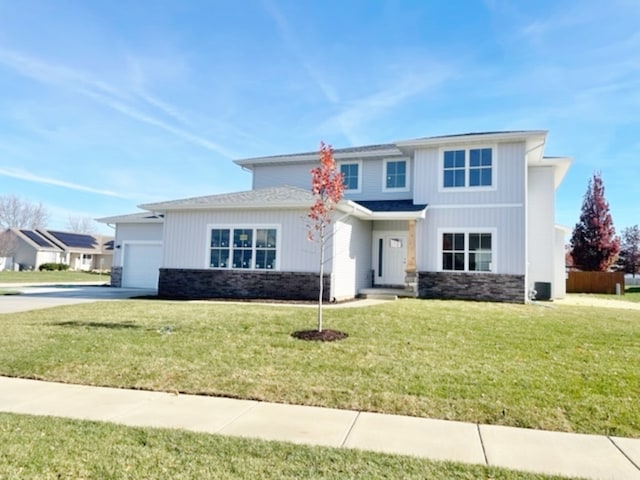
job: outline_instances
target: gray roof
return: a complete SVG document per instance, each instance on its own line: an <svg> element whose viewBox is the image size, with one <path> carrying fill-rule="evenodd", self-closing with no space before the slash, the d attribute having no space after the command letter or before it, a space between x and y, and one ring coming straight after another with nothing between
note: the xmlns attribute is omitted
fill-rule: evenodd
<svg viewBox="0 0 640 480"><path fill-rule="evenodd" d="M141 208L151 211L160 212L172 210L215 209L248 208L271 208L294 207L306 207L313 204L314 198L310 191L290 186L282 186L224 194L196 197L164 202L140 205Z"/></svg>
<svg viewBox="0 0 640 480"><path fill-rule="evenodd" d="M107 217L97 218L96 221L107 224L126 223L162 223L164 219L163 215L159 214L150 213L149 211L144 211L131 214L127 214Z"/></svg>
<svg viewBox="0 0 640 480"><path fill-rule="evenodd" d="M373 212L414 212L423 210L427 208L427 204L414 204L412 200L408 199L409 200L386 200L364 201L358 200L354 202Z"/></svg>

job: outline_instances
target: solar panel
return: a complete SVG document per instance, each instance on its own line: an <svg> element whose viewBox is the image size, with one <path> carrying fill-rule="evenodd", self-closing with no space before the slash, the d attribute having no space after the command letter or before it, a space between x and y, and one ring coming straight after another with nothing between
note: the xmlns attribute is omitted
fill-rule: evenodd
<svg viewBox="0 0 640 480"><path fill-rule="evenodd" d="M54 248L54 247L37 233L35 231L27 230L20 230L20 232L36 243L38 246L50 248Z"/></svg>
<svg viewBox="0 0 640 480"><path fill-rule="evenodd" d="M49 234L54 237L68 247L91 249L94 249L97 244L96 240L92 235L73 233L53 231L48 231Z"/></svg>

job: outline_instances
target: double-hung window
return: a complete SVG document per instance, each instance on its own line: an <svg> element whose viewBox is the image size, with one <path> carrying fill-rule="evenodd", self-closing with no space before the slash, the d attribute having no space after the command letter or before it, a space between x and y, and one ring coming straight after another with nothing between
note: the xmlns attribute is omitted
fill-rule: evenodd
<svg viewBox="0 0 640 480"><path fill-rule="evenodd" d="M342 163L338 166L343 176L343 182L345 186L345 190L353 192L359 192L361 188L361 181L360 176L361 162L350 162L348 163Z"/></svg>
<svg viewBox="0 0 640 480"><path fill-rule="evenodd" d="M442 270L447 271L482 272L489 272L493 271L493 262L494 256L493 252L494 238L494 234L489 232L445 232L441 234L442 236L442 246L441 250Z"/></svg>
<svg viewBox="0 0 640 480"><path fill-rule="evenodd" d="M383 191L404 191L408 190L409 180L408 164L407 160L401 159L403 160L384 160L384 174Z"/></svg>
<svg viewBox="0 0 640 480"><path fill-rule="evenodd" d="M215 227L211 228L209 262L210 268L227 269L247 269L276 270L277 253L278 249L277 228L232 227L222 228Z"/></svg>
<svg viewBox="0 0 640 480"><path fill-rule="evenodd" d="M442 161L442 185L444 189L461 188L477 188L481 187L490 188L494 186L494 174L495 168L493 150L490 146L480 148L472 148L453 150L444 150Z"/></svg>

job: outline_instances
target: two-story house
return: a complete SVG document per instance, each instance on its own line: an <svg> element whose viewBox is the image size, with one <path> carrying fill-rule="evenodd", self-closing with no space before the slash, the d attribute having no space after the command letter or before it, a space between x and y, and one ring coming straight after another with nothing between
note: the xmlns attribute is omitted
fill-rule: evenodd
<svg viewBox="0 0 640 480"><path fill-rule="evenodd" d="M524 302L535 287L543 296L559 298L565 294L564 230L554 224L554 195L572 160L565 157L543 157L547 131L513 131L441 136L354 148L334 149L334 156L345 181L345 196L336 209L328 245L324 279L326 299L344 300L356 297L362 290L373 287L397 287L414 291L417 297ZM319 245L307 240L308 211L314 200L310 192L310 170L319 163L318 152L312 152L235 160L238 165L252 173L252 187L250 191L161 202L140 206L151 213L100 219L117 225L112 283L137 287L125 279L143 276L149 287L157 281L160 296L183 298L234 298L315 299L318 291Z"/></svg>

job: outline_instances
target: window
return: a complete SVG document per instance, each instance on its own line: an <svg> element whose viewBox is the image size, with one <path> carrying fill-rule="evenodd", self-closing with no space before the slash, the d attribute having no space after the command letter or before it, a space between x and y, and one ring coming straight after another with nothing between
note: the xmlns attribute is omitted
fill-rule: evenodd
<svg viewBox="0 0 640 480"><path fill-rule="evenodd" d="M393 161L389 160L385 162L385 173L384 190L391 190L406 189L408 184L407 179L407 160L395 160Z"/></svg>
<svg viewBox="0 0 640 480"><path fill-rule="evenodd" d="M360 189L360 183L359 179L360 169L360 163L344 163L340 165L340 171L343 175L343 180L346 190L359 191Z"/></svg>
<svg viewBox="0 0 640 480"><path fill-rule="evenodd" d="M450 188L460 188L493 187L493 149L489 147L482 148L476 148L456 150L447 150L443 152L443 187L447 189Z"/></svg>
<svg viewBox="0 0 640 480"><path fill-rule="evenodd" d="M470 150L469 181L469 186L473 187L478 186L491 186L492 182L492 150L489 148L483 148L481 149L474 149Z"/></svg>
<svg viewBox="0 0 640 480"><path fill-rule="evenodd" d="M450 188L451 187L465 187L465 173L466 169L465 160L465 150L458 150L456 151L448 151L444 152L444 187Z"/></svg>
<svg viewBox="0 0 640 480"><path fill-rule="evenodd" d="M492 260L493 262L492 233L442 233L442 270L446 271L489 272L493 271Z"/></svg>
<svg viewBox="0 0 640 480"><path fill-rule="evenodd" d="M246 228L211 228L210 257L210 268L253 269L276 269L277 247L277 228Z"/></svg>

